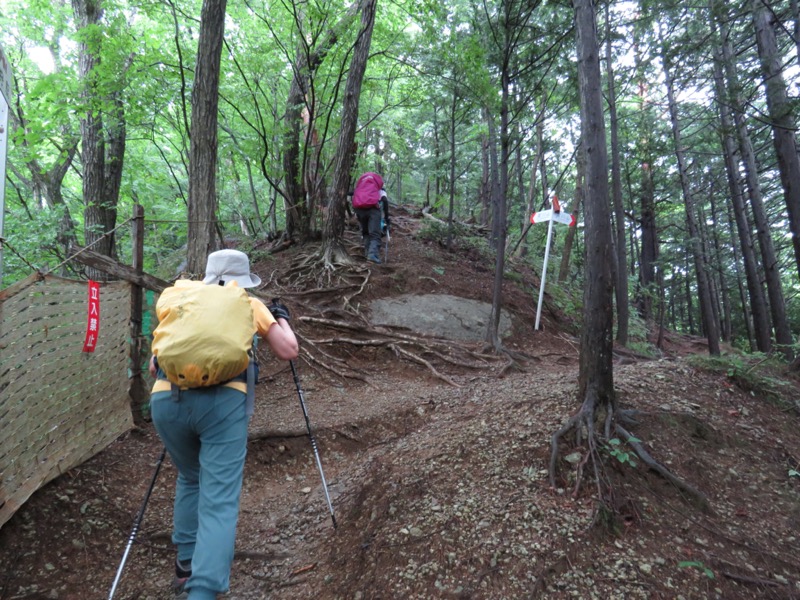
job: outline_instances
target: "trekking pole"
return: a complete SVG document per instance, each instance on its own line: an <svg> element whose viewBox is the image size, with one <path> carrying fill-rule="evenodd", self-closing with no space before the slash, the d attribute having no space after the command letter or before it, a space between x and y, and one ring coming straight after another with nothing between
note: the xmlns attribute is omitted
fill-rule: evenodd
<svg viewBox="0 0 800 600"><path fill-rule="evenodd" d="M144 513L161 467L166 455L166 447L164 447L158 461L151 481L143 502L136 519L131 533L115 578L108 596L108 600L112 600L123 571L129 552L134 542L137 533L143 519Z"/></svg>
<svg viewBox="0 0 800 600"><path fill-rule="evenodd" d="M311 428L310 422L304 400L304 395L302 391L294 362L290 360L290 364L307 428L308 433L311 443L321 478L325 496L329 508L334 529L338 528L327 485L319 455L317 444Z"/></svg>

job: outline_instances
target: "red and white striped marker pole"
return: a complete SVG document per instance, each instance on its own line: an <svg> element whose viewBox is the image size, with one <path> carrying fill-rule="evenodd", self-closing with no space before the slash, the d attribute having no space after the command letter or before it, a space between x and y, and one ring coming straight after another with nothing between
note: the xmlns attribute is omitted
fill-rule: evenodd
<svg viewBox="0 0 800 600"><path fill-rule="evenodd" d="M532 224L548 221L548 231L542 270L535 326L535 330L539 330L540 319L544 293L549 253L552 237L553 223L557 221L574 227L576 221L574 216L566 214L561 212L561 207L556 195L553 193L552 202L552 208L547 210L533 213L529 219Z"/></svg>

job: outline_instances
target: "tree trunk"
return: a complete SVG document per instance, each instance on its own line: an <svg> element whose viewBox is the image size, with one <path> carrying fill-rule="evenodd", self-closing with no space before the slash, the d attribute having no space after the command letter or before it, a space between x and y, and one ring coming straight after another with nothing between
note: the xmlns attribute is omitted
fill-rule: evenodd
<svg viewBox="0 0 800 600"><path fill-rule="evenodd" d="M528 246L527 235L530 228L530 218L535 209L535 204L537 180L538 171L540 163L544 159L543 128L546 104L545 99L547 98L543 96L541 107L535 121L536 143L533 160L531 161L530 172L530 178L526 198L527 198L526 209L522 219L523 229L523 236L519 250L519 257L527 256L528 252Z"/></svg>
<svg viewBox="0 0 800 600"><path fill-rule="evenodd" d="M488 227L490 215L489 209L491 202L491 187L490 183L491 179L489 153L490 139L487 133L481 133L481 162L482 168L479 194L480 206L480 211L479 224L483 227ZM488 109L484 108L482 111L484 120L488 122Z"/></svg>
<svg viewBox="0 0 800 600"><path fill-rule="evenodd" d="M345 88L339 138L337 144L336 160L334 164L329 206L324 225L322 251L323 261L327 266L350 260L342 241L344 230L347 197L353 160L352 149L355 139L361 88L364 74L369 56L369 52L374 25L377 0L366 0L362 10L360 31L355 45Z"/></svg>
<svg viewBox="0 0 800 600"><path fill-rule="evenodd" d="M640 214L641 244L638 258L639 270L636 306L640 317L647 323L653 319L653 301L656 278L656 262L658 258L658 241L656 224L654 190L652 175L652 149L649 102L645 95L647 87L643 64L637 44L635 48L635 57L639 88L641 140L637 154L642 157L641 169Z"/></svg>
<svg viewBox="0 0 800 600"><path fill-rule="evenodd" d="M448 229L446 245L448 252L452 247L453 232L454 226L455 196L456 162L456 113L460 98L457 84L453 89L452 93L450 111L449 152L450 156L449 165L449 175L450 183L449 187L448 214Z"/></svg>
<svg viewBox="0 0 800 600"><path fill-rule="evenodd" d="M730 203L725 206L729 230L731 231L732 240L731 244L733 257L733 263L741 308L742 315L742 319L745 325L749 346L750 352L754 352L758 350L756 341L751 308L750 307L749 292L745 289L746 276L743 278L740 265L744 262L740 260L739 249L743 247L742 243L738 238L736 231L735 218L733 214L734 210ZM766 304L763 309L766 315Z"/></svg>
<svg viewBox="0 0 800 600"><path fill-rule="evenodd" d="M613 283L611 275L612 243L608 181L608 165L596 20L592 0L573 0L577 37L578 77L580 101L582 147L586 157L585 234L585 262L584 309L580 351L579 398L602 409L613 410L615 405L612 362L613 336L613 320L612 305Z"/></svg>
<svg viewBox="0 0 800 600"><path fill-rule="evenodd" d="M488 108L485 112L488 134L488 148L490 173L489 178L489 209L490 243L493 248L497 249L497 240L499 236L498 226L496 218L499 199L499 178L500 180L497 150L497 134L495 121Z"/></svg>
<svg viewBox="0 0 800 600"><path fill-rule="evenodd" d="M121 171L122 155L106 157L106 148L103 126L104 105L109 99L102 96L100 76L96 70L100 64L99 45L88 41L100 37L88 33L99 26L103 12L101 0L73 0L72 5L78 28L87 34L79 44L79 74L83 84L81 95L84 112L80 121L82 143L81 154L83 167L82 180L82 189L84 205L84 245L108 257L116 257L115 245L116 207L118 195L118 182L115 190L112 182L106 183L106 169L116 168L113 162L118 160ZM106 274L90 267L86 273L91 279L107 280ZM122 131L123 140L121 146L124 154L124 125ZM119 144L113 149L119 152ZM107 196L111 192L117 192L112 196ZM112 137L112 143L117 143Z"/></svg>
<svg viewBox="0 0 800 600"><path fill-rule="evenodd" d="M625 222L622 195L621 165L618 132L618 120L617 115L612 51L611 42L612 38L609 15L609 4L605 5L606 41L606 66L608 93L609 117L611 140L611 162L612 192L616 232L614 248L615 254L614 271L617 323L616 342L624 347L628 343L629 311Z"/></svg>
<svg viewBox="0 0 800 600"><path fill-rule="evenodd" d="M662 51L662 57L667 93L667 98L676 157L678 165L678 171L685 208L686 220L689 236L689 243L693 256L698 287L702 324L708 340L710 354L715 356L720 354L718 325L714 317L711 283L709 279L706 260L702 248L701 232L697 224L696 208L688 180L686 162L684 156L676 102L674 96L673 83L670 70L671 66L668 55Z"/></svg>
<svg viewBox="0 0 800 600"><path fill-rule="evenodd" d="M758 273L750 225L748 220L738 173L739 169L736 158L736 143L732 135L734 124L730 116L728 94L725 86L722 69L722 50L716 56L714 67L715 88L720 119L722 146L728 184L743 260L756 346L759 351L769 352L771 348L771 340L766 301ZM711 0L712 15L718 11ZM711 25L716 29L714 20Z"/></svg>
<svg viewBox="0 0 800 600"><path fill-rule="evenodd" d="M788 97L782 70L782 59L778 50L773 24L774 14L767 8L762 0L752 0L752 20L755 29L761 68L772 130L773 142L777 159L787 212L797 271L800 275L800 163L794 131L796 127Z"/></svg>
<svg viewBox="0 0 800 600"><path fill-rule="evenodd" d="M508 69L508 61L503 61L501 75L500 142L499 176L497 193L493 204L495 208L493 216L493 232L495 255L495 271L493 285L492 306L485 339L496 351L500 351L502 347L499 330L502 302L502 286L504 277L505 253L508 217L507 210L507 196L508 192L510 145L509 122L509 93L510 81ZM508 28L510 25L507 16L504 25L505 45L503 49L506 57L510 52L510 39L511 33Z"/></svg>
<svg viewBox="0 0 800 600"><path fill-rule="evenodd" d="M720 325L720 334L723 341L730 342L732 334L730 291L726 274L726 270L722 268L724 261L722 246L720 239L720 220L715 199L715 187L712 183L709 187L709 203L711 211L710 225L705 225L704 236L709 242L714 252L709 251L708 255L713 257L714 268L712 272L716 274L714 286L717 290L715 306L718 307L716 316ZM709 223L704 218L703 223ZM728 232L731 237L732 232Z"/></svg>
<svg viewBox="0 0 800 600"><path fill-rule="evenodd" d="M314 106L309 106L307 96L313 84L314 76L332 48L346 30L352 26L358 11L358 2L352 4L342 18L332 27L317 39L314 47L309 47L304 40L299 44L292 70L293 75L288 94L284 116L283 153L282 157L285 175L285 186L286 234L288 238L304 240L308 238L312 228L311 224L312 212L308 195L313 186L308 186L309 176L305 173L309 162L307 158L314 145L310 141L313 135L317 116ZM301 131L307 132L301 146Z"/></svg>
<svg viewBox="0 0 800 600"><path fill-rule="evenodd" d="M204 273L206 260L209 253L216 249L214 237L217 205L216 193L217 137L220 63L225 21L226 0L203 0L195 76L192 94L192 111L190 141L188 223L188 260L187 269L194 277Z"/></svg>
<svg viewBox="0 0 800 600"><path fill-rule="evenodd" d="M781 350L787 359L791 360L793 338L787 318L781 276L766 212L758 176L759 169L745 118L744 105L741 95L739 80L736 70L734 55L728 39L728 22L720 22L721 31L723 60L738 142L741 155L747 189L761 257L761 262L767 287L767 295L769 302L769 312L772 318L772 326L775 331L775 341L782 346Z"/></svg>

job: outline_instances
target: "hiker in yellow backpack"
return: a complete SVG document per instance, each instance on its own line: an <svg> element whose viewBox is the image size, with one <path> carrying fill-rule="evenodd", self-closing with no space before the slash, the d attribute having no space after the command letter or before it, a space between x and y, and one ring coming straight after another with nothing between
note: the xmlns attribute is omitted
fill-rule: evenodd
<svg viewBox="0 0 800 600"><path fill-rule="evenodd" d="M155 330L150 371L156 379L151 396L151 412L154 425L178 471L174 508L172 541L178 547L173 584L175 597L196 600L215 600L218 594L228 590L246 451L248 421L252 411L254 361L240 357L243 348L246 355L255 333L265 340L273 353L282 360L292 360L298 356L298 342L289 324L289 312L283 304L273 300L269 307L258 299L247 296L242 288L258 287L262 280L251 272L247 254L229 249L209 254L204 282L179 281L161 294L156 309L160 324ZM214 360L205 357L203 348L208 348Z"/></svg>

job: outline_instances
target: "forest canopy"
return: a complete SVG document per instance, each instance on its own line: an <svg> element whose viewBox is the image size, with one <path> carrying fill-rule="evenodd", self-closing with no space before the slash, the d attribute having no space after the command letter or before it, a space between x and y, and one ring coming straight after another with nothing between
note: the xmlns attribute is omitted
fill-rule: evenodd
<svg viewBox="0 0 800 600"><path fill-rule="evenodd" d="M453 249L478 230L489 255L528 263L540 272L547 227L530 225L530 213L550 207L555 194L564 210L578 216L575 230L557 229L550 255L559 287L580 289L585 277L586 158L583 153L574 10L570 4L535 1L434 2L361 0L351 3L244 0L218 1L220 44L212 184L192 185L195 102L202 65L202 2L180 0L5 0L0 20L1 42L11 70L1 281L3 288L39 269L80 276L81 266L67 260L73 247L86 246L130 264L129 220L137 203L145 212L145 270L170 279L188 257L192 196L208 195L210 243L219 246L233 239L264 252L290 244L316 244L339 234L347 190L363 170L382 173L391 203L430 214L445 224L440 241ZM794 2L649 3L643 0L597 4L597 49L601 65L606 136L617 341L625 344L631 328L653 322L681 331L714 336L747 350L768 352L793 346L800 327L798 274L800 270L800 167L796 145L800 15ZM358 73L359 51L364 53L363 75Z"/></svg>

